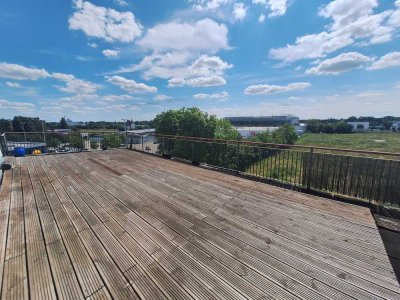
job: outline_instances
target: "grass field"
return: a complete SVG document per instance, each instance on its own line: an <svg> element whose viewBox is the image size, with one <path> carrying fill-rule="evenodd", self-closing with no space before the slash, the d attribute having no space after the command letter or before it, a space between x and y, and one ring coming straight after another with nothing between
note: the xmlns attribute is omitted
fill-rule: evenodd
<svg viewBox="0 0 400 300"><path fill-rule="evenodd" d="M301 145L326 147L343 148L361 150L377 151L392 152L396 152L400 153L400 132L370 132L366 133L340 134L313 134L309 133L305 134L299 138L296 144Z"/></svg>

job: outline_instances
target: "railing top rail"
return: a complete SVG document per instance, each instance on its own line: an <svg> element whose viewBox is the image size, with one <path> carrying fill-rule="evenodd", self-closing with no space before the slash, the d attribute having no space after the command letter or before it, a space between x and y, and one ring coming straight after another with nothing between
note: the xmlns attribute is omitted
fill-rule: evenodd
<svg viewBox="0 0 400 300"><path fill-rule="evenodd" d="M175 139L188 140L200 141L211 142L236 143L242 144L263 146L267 146L279 148L287 148L304 149L308 149L330 151L341 152L363 154L377 155L388 156L396 156L400 157L400 153L390 152L371 151L340 148L335 148L315 146L289 145L291 144L279 144L259 142L250 141L234 140L230 140L207 138L195 137L181 136L161 134L155 134L155 136Z"/></svg>

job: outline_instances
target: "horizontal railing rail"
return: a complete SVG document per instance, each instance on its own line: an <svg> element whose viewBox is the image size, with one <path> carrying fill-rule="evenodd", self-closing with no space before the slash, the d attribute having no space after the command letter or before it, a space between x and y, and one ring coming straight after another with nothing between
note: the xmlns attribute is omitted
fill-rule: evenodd
<svg viewBox="0 0 400 300"><path fill-rule="evenodd" d="M149 153L182 159L197 164L202 164L233 171L238 174L247 175L261 179L300 188L310 192L314 191L349 197L369 202L375 202L400 206L400 153L395 153L334 148L275 144L246 141L216 139L155 134L143 136L130 136L129 148Z"/></svg>

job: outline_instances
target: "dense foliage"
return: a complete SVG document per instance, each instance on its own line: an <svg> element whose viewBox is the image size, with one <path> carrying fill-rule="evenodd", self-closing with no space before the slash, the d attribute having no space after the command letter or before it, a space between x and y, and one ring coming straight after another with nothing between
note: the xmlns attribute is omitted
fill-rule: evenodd
<svg viewBox="0 0 400 300"><path fill-rule="evenodd" d="M351 133L354 127L348 124L344 121L343 120L339 121L326 123L319 120L313 120L308 120L306 124L306 131L312 133L325 133L329 134L336 133L343 133L341 134Z"/></svg>
<svg viewBox="0 0 400 300"><path fill-rule="evenodd" d="M260 142L268 143L285 144L293 144L297 141L298 137L293 126L287 124L280 127L274 131L273 132L267 131L258 134L254 137L252 139L253 141Z"/></svg>

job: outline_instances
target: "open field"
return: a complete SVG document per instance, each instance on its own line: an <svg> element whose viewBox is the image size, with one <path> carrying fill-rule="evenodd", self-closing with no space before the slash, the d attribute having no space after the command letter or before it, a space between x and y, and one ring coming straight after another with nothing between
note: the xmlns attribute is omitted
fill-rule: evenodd
<svg viewBox="0 0 400 300"><path fill-rule="evenodd" d="M315 146L327 147L344 148L360 150L380 151L391 152L400 152L400 132L369 132L367 133L339 134L316 134L308 133L300 137L296 144L300 145Z"/></svg>

